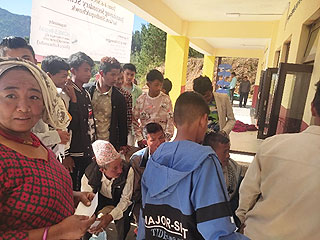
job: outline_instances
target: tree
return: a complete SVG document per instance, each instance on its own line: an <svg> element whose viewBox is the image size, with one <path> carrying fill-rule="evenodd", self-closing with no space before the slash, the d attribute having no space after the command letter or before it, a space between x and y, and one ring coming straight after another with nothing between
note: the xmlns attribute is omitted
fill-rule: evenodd
<svg viewBox="0 0 320 240"><path fill-rule="evenodd" d="M136 65L137 71L136 78L141 81L138 81L141 87L145 84L145 76L150 70L159 66L163 63L165 59L166 45L166 33L152 24L143 25L140 33L134 32L132 41L134 46L132 47L131 62ZM140 52L139 49L140 43L141 45Z"/></svg>
<svg viewBox="0 0 320 240"><path fill-rule="evenodd" d="M189 46L189 50L188 57L201 58L205 57L204 56L203 54L194 49L190 47Z"/></svg>
<svg viewBox="0 0 320 240"><path fill-rule="evenodd" d="M132 54L134 54L136 52L140 52L141 50L141 44L142 46L141 39L141 35L140 31L135 31L132 35L131 53Z"/></svg>
<svg viewBox="0 0 320 240"><path fill-rule="evenodd" d="M166 49L166 41L167 35L164 31L151 24L146 25L142 25L141 32L137 31L133 33L132 39L131 56L131 62L136 66L137 70L136 78L140 86L143 86L145 83L145 76L150 70L160 66L164 63L165 59ZM189 47L189 57L203 58L203 54Z"/></svg>

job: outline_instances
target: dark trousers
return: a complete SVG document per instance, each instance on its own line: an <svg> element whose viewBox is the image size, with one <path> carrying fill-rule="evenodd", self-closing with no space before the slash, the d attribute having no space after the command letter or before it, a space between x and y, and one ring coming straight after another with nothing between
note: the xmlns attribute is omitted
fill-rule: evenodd
<svg viewBox="0 0 320 240"><path fill-rule="evenodd" d="M235 88L231 89L230 90L230 98L231 104L233 104L234 96L234 94Z"/></svg>
<svg viewBox="0 0 320 240"><path fill-rule="evenodd" d="M240 92L239 107L245 106L243 107L246 107L246 105L248 97L249 92L242 92L241 94ZM243 105L242 102L242 101L244 101Z"/></svg>
<svg viewBox="0 0 320 240"><path fill-rule="evenodd" d="M89 157L72 157L74 161L75 166L72 173L70 173L73 183L73 190L76 191L80 191L81 187L81 179L85 172L85 170L87 167L92 161L93 160Z"/></svg>
<svg viewBox="0 0 320 240"><path fill-rule="evenodd" d="M117 240L125 240L126 237L130 229L130 218L129 214L131 210L131 206L129 206L127 210L123 213L123 217L121 219L113 221L115 222L115 224L117 232ZM98 205L96 210L95 212L96 216L100 210L109 205L115 206L113 205L115 205L112 199L107 198L102 195L103 194L98 193ZM88 240L92 236L88 231L82 239L84 240Z"/></svg>

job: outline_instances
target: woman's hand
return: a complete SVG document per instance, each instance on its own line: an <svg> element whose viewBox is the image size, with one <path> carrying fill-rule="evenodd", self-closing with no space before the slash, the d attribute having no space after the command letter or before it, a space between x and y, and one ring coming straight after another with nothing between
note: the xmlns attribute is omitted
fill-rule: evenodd
<svg viewBox="0 0 320 240"><path fill-rule="evenodd" d="M76 205L74 205L76 208L80 201L81 202L86 206L90 206L91 205L91 201L92 201L95 195L94 193L90 192L83 192L73 191L74 203Z"/></svg>
<svg viewBox="0 0 320 240"><path fill-rule="evenodd" d="M86 216L77 215L73 215L68 217L61 222L53 226L49 229L48 236L48 240L51 239L79 239L86 233L90 226L94 223L95 219L95 215L90 218Z"/></svg>

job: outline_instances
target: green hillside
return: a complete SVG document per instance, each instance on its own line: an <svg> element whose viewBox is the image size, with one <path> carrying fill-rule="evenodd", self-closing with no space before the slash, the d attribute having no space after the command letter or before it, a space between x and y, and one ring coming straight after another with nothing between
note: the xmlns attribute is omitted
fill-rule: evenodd
<svg viewBox="0 0 320 240"><path fill-rule="evenodd" d="M30 31L31 17L29 16L19 15L11 13L8 11L4 9L0 8L0 39L1 39L6 36L13 36L26 37L30 38Z"/></svg>

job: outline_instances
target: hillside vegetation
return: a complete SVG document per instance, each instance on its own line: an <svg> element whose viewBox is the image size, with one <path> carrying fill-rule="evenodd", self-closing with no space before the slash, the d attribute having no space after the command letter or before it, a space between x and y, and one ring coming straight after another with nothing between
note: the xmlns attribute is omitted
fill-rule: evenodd
<svg viewBox="0 0 320 240"><path fill-rule="evenodd" d="M4 9L0 8L0 37L1 39L7 36L17 36L25 38L29 38L30 37L30 33L31 17L29 16L19 15L11 13L8 11Z"/></svg>

